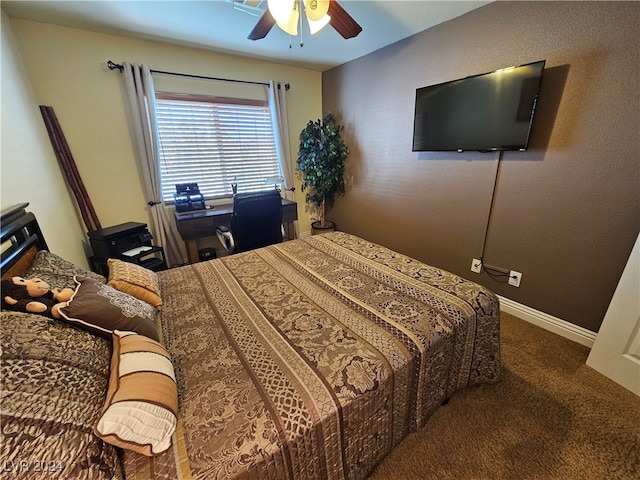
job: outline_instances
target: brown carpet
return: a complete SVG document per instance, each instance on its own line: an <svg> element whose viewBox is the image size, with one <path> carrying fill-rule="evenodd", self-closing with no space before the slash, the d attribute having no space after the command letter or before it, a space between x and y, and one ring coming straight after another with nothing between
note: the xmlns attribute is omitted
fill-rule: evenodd
<svg viewBox="0 0 640 480"><path fill-rule="evenodd" d="M592 369L585 364L589 349L503 312L501 316L501 338L504 378L499 384L468 388L453 395L449 404L438 409L424 428L406 438L374 471L369 480L440 479L640 479L640 398Z"/></svg>

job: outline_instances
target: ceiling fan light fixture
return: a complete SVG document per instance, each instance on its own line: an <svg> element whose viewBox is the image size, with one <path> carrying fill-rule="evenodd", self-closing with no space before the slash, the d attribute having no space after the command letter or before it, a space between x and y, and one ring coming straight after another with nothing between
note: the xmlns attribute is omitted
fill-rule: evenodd
<svg viewBox="0 0 640 480"><path fill-rule="evenodd" d="M304 17L306 17L312 34L316 33L328 24L345 39L356 37L363 29L339 4L337 0L267 0L268 10L264 12L247 37L251 40L259 40L264 38L275 25L292 36L296 36L303 22L301 10L305 12ZM246 3L253 0L225 0L229 2ZM266 0L258 0L260 5ZM299 44L303 46L302 37Z"/></svg>
<svg viewBox="0 0 640 480"><path fill-rule="evenodd" d="M332 18L328 15L324 15L320 20L316 21L312 20L308 18L309 28L312 35L316 33L326 26L330 21L331 19Z"/></svg>
<svg viewBox="0 0 640 480"><path fill-rule="evenodd" d="M329 9L329 0L304 0L304 4L306 16L309 21L320 21L327 13Z"/></svg>
<svg viewBox="0 0 640 480"><path fill-rule="evenodd" d="M294 7L289 16L287 22L280 22L276 21L277 26L287 33L292 36L297 36L298 32L299 10Z"/></svg>
<svg viewBox="0 0 640 480"><path fill-rule="evenodd" d="M294 10L295 0L268 0L267 4L269 11L278 24L288 24Z"/></svg>

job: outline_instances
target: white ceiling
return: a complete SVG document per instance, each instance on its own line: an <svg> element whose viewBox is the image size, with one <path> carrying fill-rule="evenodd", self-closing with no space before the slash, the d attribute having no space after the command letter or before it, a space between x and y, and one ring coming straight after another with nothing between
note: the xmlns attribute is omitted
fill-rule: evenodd
<svg viewBox="0 0 640 480"><path fill-rule="evenodd" d="M152 39L240 55L250 56L321 71L362 56L484 5L491 1L355 0L339 0L340 4L364 29L357 37L346 40L328 26L312 37L307 30L303 32L304 47L300 47L300 37L291 38L276 25L263 40L253 41L246 39L259 17L234 8L233 0L91 0L57 1L1 0L1 7L8 16L101 32ZM258 8L258 14L267 7L265 0ZM246 0L257 4L261 0Z"/></svg>

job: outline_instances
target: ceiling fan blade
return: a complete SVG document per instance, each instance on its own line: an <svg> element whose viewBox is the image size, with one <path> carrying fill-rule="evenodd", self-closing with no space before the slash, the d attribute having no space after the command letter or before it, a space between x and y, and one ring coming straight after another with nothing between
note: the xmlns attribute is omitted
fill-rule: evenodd
<svg viewBox="0 0 640 480"><path fill-rule="evenodd" d="M362 31L362 27L334 0L331 0L329 6L328 15L331 17L330 24L338 33L346 39L355 37Z"/></svg>
<svg viewBox="0 0 640 480"><path fill-rule="evenodd" d="M249 34L247 38L251 40L258 40L264 38L270 31L276 23L268 8L260 18L255 26Z"/></svg>

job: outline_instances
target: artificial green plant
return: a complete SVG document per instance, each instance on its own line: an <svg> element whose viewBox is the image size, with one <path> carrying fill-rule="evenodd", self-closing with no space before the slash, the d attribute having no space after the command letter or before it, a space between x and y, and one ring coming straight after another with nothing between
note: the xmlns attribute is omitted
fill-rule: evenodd
<svg viewBox="0 0 640 480"><path fill-rule="evenodd" d="M300 134L300 144L296 166L302 181L301 189L306 192L306 202L316 208L321 228L326 226L325 209L333 204L336 197L345 193L344 172L344 161L349 153L349 149L341 137L342 126L337 124L334 117L331 113L327 113L323 118L315 121L309 121Z"/></svg>

